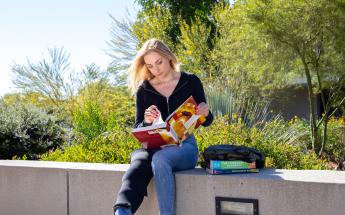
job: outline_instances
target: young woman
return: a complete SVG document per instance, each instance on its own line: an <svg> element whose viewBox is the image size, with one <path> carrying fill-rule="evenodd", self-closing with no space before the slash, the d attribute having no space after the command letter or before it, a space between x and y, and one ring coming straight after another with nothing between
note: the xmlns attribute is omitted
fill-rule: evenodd
<svg viewBox="0 0 345 215"><path fill-rule="evenodd" d="M202 126L207 126L212 123L213 117L206 102L203 87L199 78L192 74L184 72L180 72L177 60L175 56L163 42L156 39L150 39L144 43L142 47L139 51L131 67L130 71L129 86L136 95L136 116L135 127L151 125L155 121L161 116L164 121L169 114L181 105L186 99L192 95L198 104L196 113L206 116L206 120ZM130 215L135 213L142 202L145 195L147 195L147 186L153 176L159 205L159 210L161 215L170 215L175 214L175 181L173 172L195 168L198 158L198 150L195 138L192 134L184 140L179 146L166 147L162 149L141 149L134 151L131 155L131 160L130 167L124 175L122 181L122 185L118 194L114 209L115 215Z"/></svg>

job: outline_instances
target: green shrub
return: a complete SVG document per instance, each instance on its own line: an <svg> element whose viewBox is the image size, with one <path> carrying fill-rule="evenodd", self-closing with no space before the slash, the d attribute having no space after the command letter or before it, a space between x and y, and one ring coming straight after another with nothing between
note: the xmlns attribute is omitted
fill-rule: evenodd
<svg viewBox="0 0 345 215"><path fill-rule="evenodd" d="M100 135L96 138L91 141L87 144L74 144L70 146L65 145L63 149L59 149L53 152L48 153L42 157L43 160L59 161L82 162L87 162L118 163L129 163L130 153L141 146L129 133L129 129L119 127L110 132Z"/></svg>
<svg viewBox="0 0 345 215"><path fill-rule="evenodd" d="M199 151L202 152L207 146L218 144L236 144L254 147L263 153L267 157L266 166L268 167L284 169L326 169L327 167L325 160L318 159L314 152L305 150L304 146L307 133L298 131L299 128L285 122L277 119L266 123L263 128L251 127L253 128L248 128L240 119L236 122L229 124L228 121L228 117L218 117L211 126L207 128L201 128L200 132L196 135L199 147Z"/></svg>
<svg viewBox="0 0 345 215"><path fill-rule="evenodd" d="M328 159L336 163L339 163L343 161L345 154L345 122L344 117L337 118L333 117L329 120L328 125L328 127L326 143L324 149L323 155Z"/></svg>
<svg viewBox="0 0 345 215"><path fill-rule="evenodd" d="M216 144L238 144L257 148L267 157L266 166L271 168L292 169L327 169L326 160L318 159L314 152L307 150L305 146L308 134L304 129L300 122L289 123L276 119L268 122L260 128L256 127L247 128L241 119L239 119L229 124L227 116L215 118L214 123L209 127L200 129L196 134L200 153L208 146ZM73 144L71 147L65 146L64 150L57 150L46 155L43 160L67 161L84 162L129 163L130 152L142 146L131 136L130 128L121 127L119 126L111 132L103 134L86 144Z"/></svg>
<svg viewBox="0 0 345 215"><path fill-rule="evenodd" d="M38 159L40 155L50 150L54 150L61 146L65 140L65 131L58 121L52 116L47 114L32 106L28 105L23 106L22 104L7 105L2 102L0 104L0 159L24 158L29 159Z"/></svg>
<svg viewBox="0 0 345 215"><path fill-rule="evenodd" d="M200 151L203 151L205 147L215 144L238 144L257 148L267 157L267 167L291 169L322 169L327 168L325 160L318 159L314 153L310 151L309 130L308 123L302 120L295 118L288 122L284 121L280 116L269 111L269 101L252 96L243 95L242 90L238 90L236 83L229 84L225 81L223 84L211 85L206 88L206 93L208 98L208 102L212 110L218 117L211 127L206 129L201 130L200 136L197 136L199 141Z"/></svg>
<svg viewBox="0 0 345 215"><path fill-rule="evenodd" d="M267 167L290 169L326 169L328 161L339 162L344 155L344 144L339 140L342 138L340 130L344 128L344 118L329 120L329 134L322 158L318 158L311 150L308 121L296 118L287 122L268 111L268 102L261 100L257 103L256 100L233 94L230 88L223 90L216 88L207 88L210 107L214 111L216 117L214 122L209 128L201 128L196 135L200 152L210 145L217 144L239 144L254 147L263 152L267 159ZM141 146L131 135L129 126L134 123L135 107L135 101L124 88L107 86L99 93L93 88L99 85L91 85L80 93L73 108L73 121L74 131L72 145L66 144L62 148L44 155L44 160L91 162L124 163L128 163L130 153ZM20 158L27 153L19 153Z"/></svg>
<svg viewBox="0 0 345 215"><path fill-rule="evenodd" d="M100 87L97 85L90 85L81 92L77 100L77 104L73 109L73 124L75 133L80 136L88 142L93 140L106 131L110 131L119 126L129 126L134 123L135 109L135 103L134 98L130 96L128 92L125 88L117 87L112 87L107 85L103 86L101 93L94 87Z"/></svg>
<svg viewBox="0 0 345 215"><path fill-rule="evenodd" d="M337 117L332 117L328 122L327 137L323 152L321 157L331 162L337 163L337 164L344 160L345 152L345 122L344 117L335 118ZM308 120L296 118L289 120L289 125L299 130L299 133L305 133L304 138L299 138L301 143L303 143L302 147L304 151L310 150L312 149L312 145L308 136L310 136L309 124ZM322 137L323 133L323 123L319 130L319 136Z"/></svg>
<svg viewBox="0 0 345 215"><path fill-rule="evenodd" d="M105 121L107 120L102 114L100 106L96 103L91 101L87 101L84 105L84 106L80 108L75 110L73 114L73 123L75 131L80 133L84 135L85 138L89 141L90 141L106 131L107 122Z"/></svg>

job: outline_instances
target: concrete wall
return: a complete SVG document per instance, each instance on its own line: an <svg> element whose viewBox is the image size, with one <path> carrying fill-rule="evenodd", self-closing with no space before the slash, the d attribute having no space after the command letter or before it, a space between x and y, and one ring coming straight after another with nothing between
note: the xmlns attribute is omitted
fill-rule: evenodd
<svg viewBox="0 0 345 215"><path fill-rule="evenodd" d="M5 160L0 160L0 215L99 215L109 215L113 214L112 208L118 191L121 185L121 179L129 165L118 165L64 162L29 161ZM158 210L152 181L148 189L148 193L151 197L145 199L143 204L137 213L141 215L156 214Z"/></svg>
<svg viewBox="0 0 345 215"><path fill-rule="evenodd" d="M176 178L177 188L177 215L215 215L215 196L258 199L259 203L259 215L305 215L309 214L318 215L330 214L335 215L345 215L345 172L327 171L312 171L280 170L266 169L258 173L214 176L208 175L201 168L177 173ZM38 215L42 214L59 215L83 215L112 214L112 206L121 182L122 176L129 165L120 165L58 162L28 161L8 161L0 160L0 215ZM148 215L158 214L157 201L154 191L154 186L151 182L148 189L149 197L145 199L143 204L137 214Z"/></svg>

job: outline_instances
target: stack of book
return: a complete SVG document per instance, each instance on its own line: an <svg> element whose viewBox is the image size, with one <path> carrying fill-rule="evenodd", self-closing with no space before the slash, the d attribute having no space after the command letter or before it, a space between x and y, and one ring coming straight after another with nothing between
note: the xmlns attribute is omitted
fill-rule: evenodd
<svg viewBox="0 0 345 215"><path fill-rule="evenodd" d="M206 167L206 171L210 174L214 175L223 174L242 173L256 173L260 171L257 167L256 169L256 163L255 161L251 162L251 163L239 160L210 160L210 164Z"/></svg>

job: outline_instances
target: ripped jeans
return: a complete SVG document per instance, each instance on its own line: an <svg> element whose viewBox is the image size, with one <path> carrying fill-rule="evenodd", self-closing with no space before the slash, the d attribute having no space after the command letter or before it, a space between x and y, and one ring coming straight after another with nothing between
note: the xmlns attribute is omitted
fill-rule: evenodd
<svg viewBox="0 0 345 215"><path fill-rule="evenodd" d="M116 203L114 207L115 211L119 207L125 207L130 208L130 211L134 214L141 204L146 193L146 188L153 174L159 206L160 215L171 215L175 214L175 178L173 172L190 169L194 168L197 163L198 157L198 150L194 136L192 135L182 142L180 146L172 146L166 147L160 150L150 150L140 149L133 152L131 156L131 163L129 168L123 177L122 181L122 185L118 195ZM132 213L120 213L125 215L129 215Z"/></svg>

